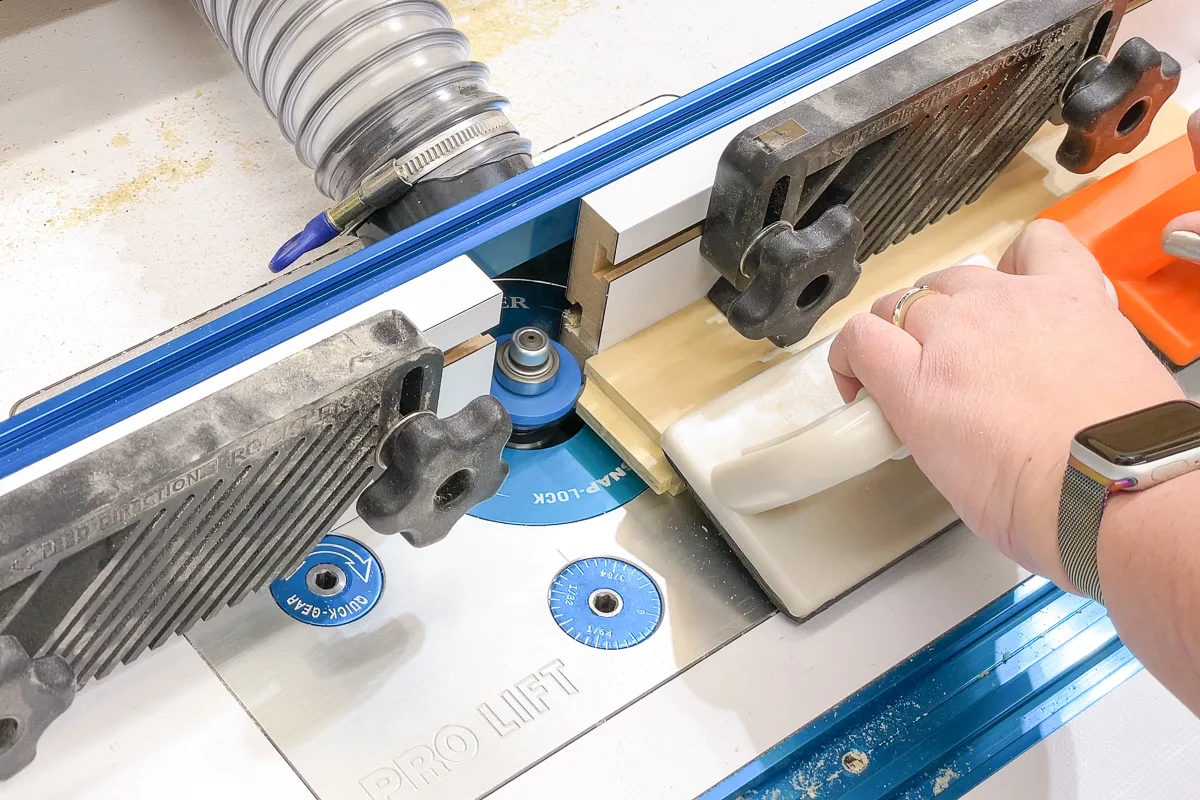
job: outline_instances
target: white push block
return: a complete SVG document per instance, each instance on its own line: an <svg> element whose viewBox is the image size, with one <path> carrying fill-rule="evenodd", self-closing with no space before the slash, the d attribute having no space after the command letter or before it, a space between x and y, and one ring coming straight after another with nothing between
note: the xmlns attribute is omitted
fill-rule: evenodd
<svg viewBox="0 0 1200 800"><path fill-rule="evenodd" d="M811 616L956 521L955 512L902 450L870 397L845 407L838 393L827 363L829 338L747 382L671 425L663 436L662 446L700 503L781 610L798 621ZM804 498L780 506L791 497Z"/></svg>

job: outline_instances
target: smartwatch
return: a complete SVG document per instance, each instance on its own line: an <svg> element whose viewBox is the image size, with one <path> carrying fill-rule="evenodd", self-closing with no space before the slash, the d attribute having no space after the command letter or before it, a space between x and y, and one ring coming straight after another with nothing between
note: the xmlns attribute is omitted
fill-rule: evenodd
<svg viewBox="0 0 1200 800"><path fill-rule="evenodd" d="M1109 495L1114 492L1146 489L1191 471L1200 469L1200 404L1178 399L1084 428L1073 439L1060 501L1058 533L1061 558L1067 577L1081 593L1099 602L1103 602L1097 566L1097 540L1105 506Z"/></svg>

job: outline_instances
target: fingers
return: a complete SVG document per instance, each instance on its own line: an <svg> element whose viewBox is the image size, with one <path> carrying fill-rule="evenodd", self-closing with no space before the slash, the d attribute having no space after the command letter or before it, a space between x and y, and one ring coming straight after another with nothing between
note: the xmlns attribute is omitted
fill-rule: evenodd
<svg viewBox="0 0 1200 800"><path fill-rule="evenodd" d="M1188 232L1200 234L1200 210L1182 215L1168 224L1165 230L1168 235L1174 232Z"/></svg>
<svg viewBox="0 0 1200 800"><path fill-rule="evenodd" d="M1172 222L1166 229L1163 239L1163 250L1170 256L1200 264L1200 212L1185 215Z"/></svg>
<svg viewBox="0 0 1200 800"><path fill-rule="evenodd" d="M1168 254L1178 258L1200 263L1200 210L1179 217L1168 224L1164 232L1163 247ZM1196 168L1200 171L1200 111L1196 111L1188 120L1188 134L1192 147Z"/></svg>
<svg viewBox="0 0 1200 800"><path fill-rule="evenodd" d="M858 314L850 319L834 339L829 352L829 362L843 398L847 403L853 399L860 387L865 387L884 409L901 409L906 401L905 387L920 366L921 345L903 330L873 314Z"/></svg>
<svg viewBox="0 0 1200 800"><path fill-rule="evenodd" d="M985 286L991 282L1008 278L998 274L994 268L970 264L961 264L926 275L913 286L932 289L936 294L924 294L908 299L902 323L903 330L922 343L927 341L929 331L945 314L951 296L962 291ZM879 298L873 304L871 314L895 325L895 313L898 305L911 289L905 288Z"/></svg>
<svg viewBox="0 0 1200 800"><path fill-rule="evenodd" d="M1003 280L994 268L974 265L959 265L928 274L914 285L930 287L943 294L952 295L967 289L985 286L994 281Z"/></svg>
<svg viewBox="0 0 1200 800"><path fill-rule="evenodd" d="M843 401L848 404L853 401L863 387L860 381L856 378L844 375L838 372L832 365L832 358L830 358L831 369L835 384ZM850 369L847 365L845 368Z"/></svg>
<svg viewBox="0 0 1200 800"><path fill-rule="evenodd" d="M999 272L1017 275L1088 275L1098 282L1102 280L1100 268L1093 255L1060 223L1049 220L1035 220L1029 224L1008 249L997 268Z"/></svg>
<svg viewBox="0 0 1200 800"><path fill-rule="evenodd" d="M919 342L924 341L930 325L936 324L936 320L940 318L950 298L939 293L935 292L909 298L904 314L902 330ZM895 328L894 315L898 304L907 292L913 291L911 286L878 298L872 306L871 313Z"/></svg>
<svg viewBox="0 0 1200 800"><path fill-rule="evenodd" d="M1163 248L1169 255L1194 262L1200 263L1200 210L1180 216L1167 225L1163 238ZM1197 166L1200 170L1200 110L1189 119L1189 133Z"/></svg>
<svg viewBox="0 0 1200 800"><path fill-rule="evenodd" d="M1200 170L1200 109L1189 118L1188 127L1188 133L1193 151L1194 159L1197 170Z"/></svg>

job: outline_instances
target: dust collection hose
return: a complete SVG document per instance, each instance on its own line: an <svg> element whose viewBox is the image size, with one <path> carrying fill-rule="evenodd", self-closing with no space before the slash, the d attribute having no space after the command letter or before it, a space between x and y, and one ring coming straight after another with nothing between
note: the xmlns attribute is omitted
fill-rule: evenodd
<svg viewBox="0 0 1200 800"><path fill-rule="evenodd" d="M438 0L192 0L197 9L240 66L304 164L314 169L317 187L337 203L316 217L272 258L271 269L280 272L304 253L369 218L388 234L397 231L531 167L531 144L517 133L505 115L508 100L488 90L488 69L471 59L468 38L453 27L449 10Z"/></svg>

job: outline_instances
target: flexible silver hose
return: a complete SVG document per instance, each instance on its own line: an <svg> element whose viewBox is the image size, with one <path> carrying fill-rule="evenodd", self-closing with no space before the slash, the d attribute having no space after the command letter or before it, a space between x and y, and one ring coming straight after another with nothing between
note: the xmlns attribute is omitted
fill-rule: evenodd
<svg viewBox="0 0 1200 800"><path fill-rule="evenodd" d="M421 178L448 178L512 156L530 156L531 144L520 137L504 115L507 100L487 90L488 69L470 59L468 39L452 26L450 11L437 0L193 0L194 5L234 58L296 149L299 159L314 170L319 190L340 201L367 175L398 156L427 165Z"/></svg>

